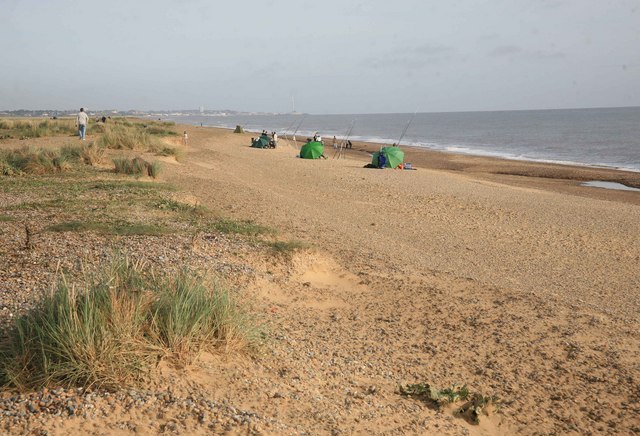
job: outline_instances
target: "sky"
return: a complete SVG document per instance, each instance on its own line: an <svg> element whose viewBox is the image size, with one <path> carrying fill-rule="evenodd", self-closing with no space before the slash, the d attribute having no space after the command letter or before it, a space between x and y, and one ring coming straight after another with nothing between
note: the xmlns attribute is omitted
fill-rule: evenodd
<svg viewBox="0 0 640 436"><path fill-rule="evenodd" d="M311 113L362 113L429 112L640 106L640 0L238 0L221 2L210 0L113 0L96 2L88 0L0 0L0 110L31 109L106 109L173 110L197 108L273 112L297 111Z"/></svg>

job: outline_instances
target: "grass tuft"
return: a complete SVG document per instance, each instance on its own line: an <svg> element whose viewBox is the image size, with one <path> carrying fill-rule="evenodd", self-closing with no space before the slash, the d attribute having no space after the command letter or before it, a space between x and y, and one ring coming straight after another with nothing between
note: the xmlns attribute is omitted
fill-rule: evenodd
<svg viewBox="0 0 640 436"><path fill-rule="evenodd" d="M100 163L105 153L105 149L100 147L95 142L90 142L77 145L66 145L60 148L60 152L62 156L69 160L76 161L82 160L85 164L93 166Z"/></svg>
<svg viewBox="0 0 640 436"><path fill-rule="evenodd" d="M115 158L111 160L114 164L116 173L133 175L139 177L146 175L156 179L159 174L161 167L159 162L150 163L141 158L137 157L132 159L128 158Z"/></svg>
<svg viewBox="0 0 640 436"><path fill-rule="evenodd" d="M232 234L239 234L252 236L256 236L262 234L270 233L273 231L266 227L256 224L251 221L239 221L224 219L219 219L212 224L213 229L221 233Z"/></svg>
<svg viewBox="0 0 640 436"><path fill-rule="evenodd" d="M299 250L306 248L308 246L303 242L294 240L292 241L277 241L269 243L269 245L274 252L281 254L291 254Z"/></svg>
<svg viewBox="0 0 640 436"><path fill-rule="evenodd" d="M171 232L167 227L162 226L138 223L120 222L115 223L76 221L72 221L52 225L47 227L46 230L56 232L65 232L69 231L78 232L94 232L103 234L118 235L162 235Z"/></svg>
<svg viewBox="0 0 640 436"><path fill-rule="evenodd" d="M6 137L18 137L22 139L35 138L50 136L58 136L76 134L76 129L73 120L69 119L53 120L46 119L42 120L12 120L4 119L0 121L0 130L6 131Z"/></svg>
<svg viewBox="0 0 640 436"><path fill-rule="evenodd" d="M0 166L3 175L9 175L25 173L38 175L47 174L65 171L69 169L72 158L66 150L63 154L62 150L44 149L38 149L26 146L16 150L0 151Z"/></svg>
<svg viewBox="0 0 640 436"><path fill-rule="evenodd" d="M159 360L168 357L184 363L191 363L201 351L217 349L221 346L248 344L254 336L245 316L232 300L228 289L186 269L174 274L156 275L142 264L117 255L113 261L95 274L89 275L77 286L70 284L64 276L50 292L45 293L36 308L16 320L7 336L0 345L0 380L6 385L26 389L54 385L103 387L115 389L136 384L150 377Z"/></svg>

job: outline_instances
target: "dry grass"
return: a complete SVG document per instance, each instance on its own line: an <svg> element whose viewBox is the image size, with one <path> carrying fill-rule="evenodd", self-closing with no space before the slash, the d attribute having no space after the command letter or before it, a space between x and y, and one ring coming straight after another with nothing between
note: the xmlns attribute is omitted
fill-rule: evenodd
<svg viewBox="0 0 640 436"><path fill-rule="evenodd" d="M168 358L187 364L192 362L202 350L214 351L222 346L249 344L253 336L246 317L233 302L229 290L205 277L186 269L173 274L156 274L140 262L135 262L123 256L116 255L112 262L94 274L87 274L82 283L73 286L64 276L52 290L44 295L36 308L16 321L0 348L0 376L3 384L20 388L34 388L51 385L119 387L136 384L149 378L159 361Z"/></svg>

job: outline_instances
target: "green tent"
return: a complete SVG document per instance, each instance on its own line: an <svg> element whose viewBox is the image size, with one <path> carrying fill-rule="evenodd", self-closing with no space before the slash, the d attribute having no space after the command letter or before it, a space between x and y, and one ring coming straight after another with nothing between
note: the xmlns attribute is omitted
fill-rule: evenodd
<svg viewBox="0 0 640 436"><path fill-rule="evenodd" d="M300 152L300 157L307 159L317 159L323 155L324 148L322 143L316 141L312 141L303 145Z"/></svg>
<svg viewBox="0 0 640 436"><path fill-rule="evenodd" d="M265 135L261 135L261 136L257 138L252 142L251 147L256 148L268 148L269 146L270 139L269 137Z"/></svg>
<svg viewBox="0 0 640 436"><path fill-rule="evenodd" d="M403 163L404 159L404 152L398 147L382 147L379 152L373 153L372 160L372 165L379 167L379 154L383 153L386 159L385 167L394 168Z"/></svg>

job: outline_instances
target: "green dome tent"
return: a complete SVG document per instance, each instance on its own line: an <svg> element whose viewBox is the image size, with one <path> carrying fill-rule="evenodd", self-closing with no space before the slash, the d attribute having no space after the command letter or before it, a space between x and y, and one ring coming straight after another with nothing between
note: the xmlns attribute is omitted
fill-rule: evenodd
<svg viewBox="0 0 640 436"><path fill-rule="evenodd" d="M300 152L300 157L307 159L317 159L323 155L324 148L322 143L316 141L312 141L303 145Z"/></svg>
<svg viewBox="0 0 640 436"><path fill-rule="evenodd" d="M264 135L261 135L261 136L257 138L252 142L251 147L256 148L268 148L270 140L268 136Z"/></svg>
<svg viewBox="0 0 640 436"><path fill-rule="evenodd" d="M385 167L394 168L403 163L404 159L404 152L398 147L382 147L379 152L373 153L372 160L372 165L379 167L379 154L383 153L386 159Z"/></svg>

